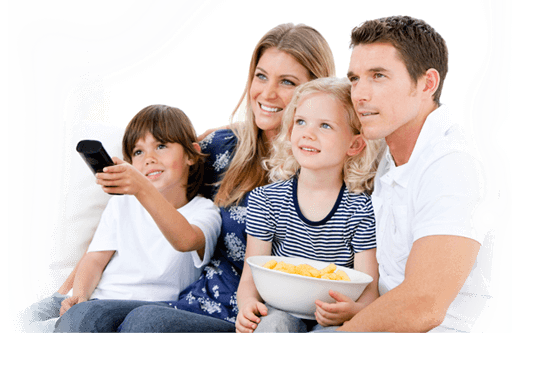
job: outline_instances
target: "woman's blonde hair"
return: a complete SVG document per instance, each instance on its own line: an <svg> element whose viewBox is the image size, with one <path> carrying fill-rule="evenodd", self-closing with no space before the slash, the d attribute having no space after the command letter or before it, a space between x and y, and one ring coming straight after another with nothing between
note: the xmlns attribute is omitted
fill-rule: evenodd
<svg viewBox="0 0 542 365"><path fill-rule="evenodd" d="M238 139L234 156L227 171L220 183L219 189L215 197L215 203L219 206L227 206L240 203L245 194L257 187L268 183L267 171L263 168L262 159L269 157L270 147L261 130L257 127L249 98L249 94L257 64L266 50L271 48L275 48L292 56L308 71L311 79L334 76L335 70L333 55L327 42L320 33L313 28L302 24L294 25L290 23L277 26L264 35L255 47L250 64L248 78L242 97L231 115L231 122L243 102L246 101L245 122L230 126Z"/></svg>
<svg viewBox="0 0 542 365"><path fill-rule="evenodd" d="M366 145L361 152L353 156L347 156L343 169L343 178L349 190L358 193L366 192L371 194L378 163L378 157L381 147L381 140L368 141L362 134L362 127L351 100L351 84L345 79L331 77L313 80L298 87L293 96L283 115L281 132L273 142L271 158L262 162L269 173L270 181L282 181L293 177L301 167L294 157L292 151L292 145L290 139L293 126L295 113L302 99L309 95L317 93L324 93L334 98L344 106L346 120L354 135L361 135Z"/></svg>

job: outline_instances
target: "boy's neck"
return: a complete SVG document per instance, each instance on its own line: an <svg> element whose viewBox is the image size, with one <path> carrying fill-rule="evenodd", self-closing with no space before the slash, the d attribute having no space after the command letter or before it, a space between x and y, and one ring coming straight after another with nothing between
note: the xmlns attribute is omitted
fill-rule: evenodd
<svg viewBox="0 0 542 365"><path fill-rule="evenodd" d="M175 209L179 209L185 205L189 202L187 195L186 189L182 189L179 191L167 191L163 192L163 191L160 192L164 197Z"/></svg>

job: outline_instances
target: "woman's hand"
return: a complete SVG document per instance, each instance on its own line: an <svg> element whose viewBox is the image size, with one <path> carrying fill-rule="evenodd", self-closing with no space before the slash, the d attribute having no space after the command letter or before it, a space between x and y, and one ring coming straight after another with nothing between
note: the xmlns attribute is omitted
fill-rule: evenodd
<svg viewBox="0 0 542 365"><path fill-rule="evenodd" d="M323 326L336 326L340 325L354 317L361 308L359 303L355 302L343 294L330 290L329 295L337 301L334 303L326 303L316 299L316 310L315 315L318 323Z"/></svg>
<svg viewBox="0 0 542 365"><path fill-rule="evenodd" d="M256 300L254 300L247 303L241 308L237 317L236 324L236 332L241 333L250 333L254 331L257 327L260 320L259 316L266 316L268 312L266 306L262 303Z"/></svg>
<svg viewBox="0 0 542 365"><path fill-rule="evenodd" d="M103 191L110 194L117 194L136 195L151 184L152 184L143 174L130 164L116 157L113 157L114 166L109 166L104 168L104 172L96 174L96 183L102 186Z"/></svg>

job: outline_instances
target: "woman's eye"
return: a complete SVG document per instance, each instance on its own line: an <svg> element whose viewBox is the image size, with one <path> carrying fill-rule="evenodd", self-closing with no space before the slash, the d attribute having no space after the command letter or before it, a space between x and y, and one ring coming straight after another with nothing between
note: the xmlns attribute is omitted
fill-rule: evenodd
<svg viewBox="0 0 542 365"><path fill-rule="evenodd" d="M293 82L289 80L286 79L281 82L284 84L290 86L295 86L297 85Z"/></svg>
<svg viewBox="0 0 542 365"><path fill-rule="evenodd" d="M256 73L255 76L256 77L261 80L266 80L267 78L264 74L260 73Z"/></svg>

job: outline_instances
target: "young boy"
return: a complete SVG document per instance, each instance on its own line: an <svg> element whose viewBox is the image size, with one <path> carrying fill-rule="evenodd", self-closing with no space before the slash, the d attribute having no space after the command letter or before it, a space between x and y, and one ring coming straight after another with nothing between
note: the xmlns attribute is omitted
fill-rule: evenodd
<svg viewBox="0 0 542 365"><path fill-rule="evenodd" d="M152 105L139 112L127 126L123 140L123 153L125 162L117 158L113 158L116 165L105 168L103 173L96 174L97 182L106 193L123 194L111 198L101 218L99 225L87 252L78 266L73 287L73 295L58 305L59 300L53 301L61 318L74 306L102 302L106 299L118 299L130 302L175 300L183 289L198 278L213 253L220 230L221 218L213 202L197 195L203 176L203 160L192 123L180 109L162 105Z"/></svg>

